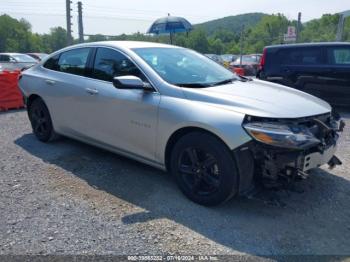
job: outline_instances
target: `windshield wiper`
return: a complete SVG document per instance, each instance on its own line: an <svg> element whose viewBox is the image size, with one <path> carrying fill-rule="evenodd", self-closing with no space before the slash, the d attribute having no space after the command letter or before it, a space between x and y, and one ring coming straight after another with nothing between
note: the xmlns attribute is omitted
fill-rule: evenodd
<svg viewBox="0 0 350 262"><path fill-rule="evenodd" d="M239 80L236 78L230 78L225 80L213 83L180 83L174 84L181 87L186 87L193 88L197 87L201 88L206 87L211 87L221 85L232 83L234 81Z"/></svg>
<svg viewBox="0 0 350 262"><path fill-rule="evenodd" d="M196 83L175 83L174 85L181 87L185 87L194 88L198 87L200 88L212 86L210 84Z"/></svg>
<svg viewBox="0 0 350 262"><path fill-rule="evenodd" d="M254 81L253 80L253 79L248 77L242 76L237 74L237 76L239 76L240 77L242 82Z"/></svg>
<svg viewBox="0 0 350 262"><path fill-rule="evenodd" d="M232 82L237 80L237 78L231 78L229 79L228 79L221 81L211 84L211 86L215 86L227 84L232 83Z"/></svg>

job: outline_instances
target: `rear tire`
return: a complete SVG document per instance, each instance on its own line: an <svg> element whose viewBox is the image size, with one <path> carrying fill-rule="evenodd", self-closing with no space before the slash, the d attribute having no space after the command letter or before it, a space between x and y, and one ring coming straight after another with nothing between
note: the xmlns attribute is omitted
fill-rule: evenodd
<svg viewBox="0 0 350 262"><path fill-rule="evenodd" d="M47 107L44 102L41 98L36 98L31 104L28 108L28 114L31 124L33 131L33 132L39 141L46 142L52 141L58 138L58 136L55 132L53 128L51 117Z"/></svg>
<svg viewBox="0 0 350 262"><path fill-rule="evenodd" d="M186 135L179 140L174 147L171 156L170 165L172 174L176 179L178 185L184 195L194 202L206 206L213 206L218 205L228 200L238 193L238 174L235 162L228 147L219 139L212 135L202 132L194 132Z"/></svg>

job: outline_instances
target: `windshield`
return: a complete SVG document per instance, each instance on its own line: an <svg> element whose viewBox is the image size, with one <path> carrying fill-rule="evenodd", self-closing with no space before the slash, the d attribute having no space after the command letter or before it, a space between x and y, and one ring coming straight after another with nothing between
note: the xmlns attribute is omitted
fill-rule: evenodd
<svg viewBox="0 0 350 262"><path fill-rule="evenodd" d="M33 58L28 55L20 54L14 54L16 55L11 55L17 62L28 63L36 63L37 61Z"/></svg>
<svg viewBox="0 0 350 262"><path fill-rule="evenodd" d="M132 50L141 57L146 62L167 82L175 85L187 87L207 87L226 83L238 79L237 76L223 67L205 56L191 50L182 48L136 48Z"/></svg>

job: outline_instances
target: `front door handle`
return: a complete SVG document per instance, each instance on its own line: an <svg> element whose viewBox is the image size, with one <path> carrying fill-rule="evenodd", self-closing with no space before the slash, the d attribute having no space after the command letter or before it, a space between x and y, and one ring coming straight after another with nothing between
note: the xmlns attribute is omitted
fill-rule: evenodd
<svg viewBox="0 0 350 262"><path fill-rule="evenodd" d="M55 83L55 81L54 80L46 79L45 82L50 85L54 85Z"/></svg>
<svg viewBox="0 0 350 262"><path fill-rule="evenodd" d="M87 90L85 91L91 95L97 95L99 93L97 89L88 88L84 89Z"/></svg>

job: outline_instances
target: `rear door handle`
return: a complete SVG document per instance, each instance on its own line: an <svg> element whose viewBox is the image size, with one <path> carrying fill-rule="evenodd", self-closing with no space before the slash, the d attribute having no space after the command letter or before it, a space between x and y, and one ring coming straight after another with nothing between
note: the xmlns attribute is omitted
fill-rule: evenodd
<svg viewBox="0 0 350 262"><path fill-rule="evenodd" d="M97 89L86 88L86 90L85 88L86 92L90 94L91 95L97 95L99 93Z"/></svg>
<svg viewBox="0 0 350 262"><path fill-rule="evenodd" d="M56 82L54 80L46 79L45 82L50 85L54 85Z"/></svg>

